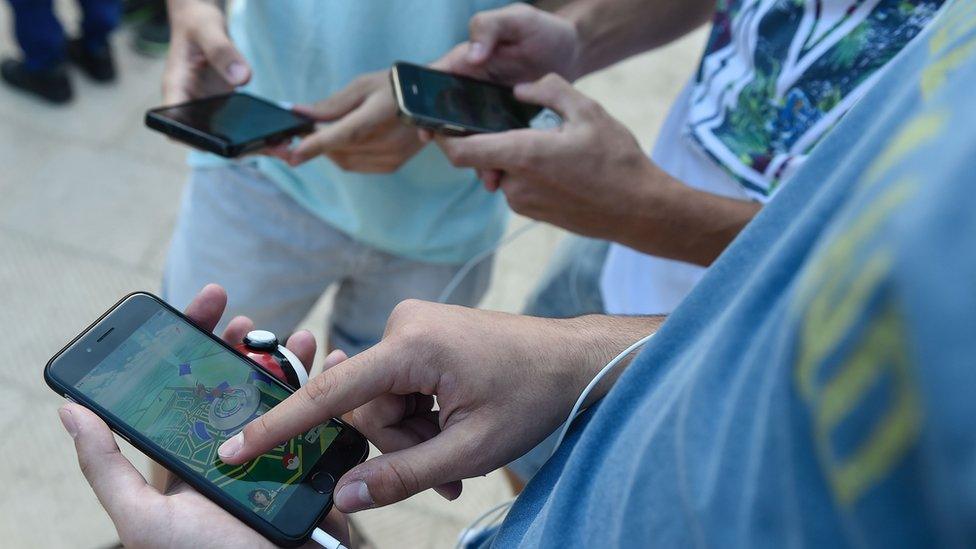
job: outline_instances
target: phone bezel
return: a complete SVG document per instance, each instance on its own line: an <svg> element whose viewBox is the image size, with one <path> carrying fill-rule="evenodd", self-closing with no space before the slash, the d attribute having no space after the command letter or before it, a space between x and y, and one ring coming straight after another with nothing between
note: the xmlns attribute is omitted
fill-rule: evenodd
<svg viewBox="0 0 976 549"><path fill-rule="evenodd" d="M315 128L315 121L303 115L288 111L300 121L295 126L274 132L248 141L234 142L219 135L206 132L196 127L181 122L163 114L165 111L206 101L215 100L232 96L242 96L284 110L278 105L265 99L244 92L232 92L188 101L182 103L157 107L147 111L144 120L146 126L192 146L228 158L235 158L250 152L281 143L292 137L304 135L313 132Z"/></svg>
<svg viewBox="0 0 976 549"><path fill-rule="evenodd" d="M107 324L135 298L149 299L153 304L170 312L241 360L246 366L266 374L274 382L289 392L295 391L275 378L258 364L235 350L232 346L196 326L191 320L161 299L148 292L135 292L125 296L97 319L50 359L44 369L44 380L55 392L90 409L105 421L113 431L142 452L168 469L215 503L276 544L287 546L296 546L304 543L332 507L332 493L321 494L303 482L290 497L284 508L277 513L273 521L265 518L248 508L150 440L131 428L125 422L78 391L70 381L58 375L57 363L84 348L108 328ZM319 472L329 473L334 481L347 471L364 460L369 450L364 437L352 427L338 419L332 419L342 427L339 436L311 469L306 479ZM319 503L320 509L299 521L289 511L300 508L309 508L311 494L318 494L311 498ZM88 372L100 361L92 359L88 365ZM67 362L66 367L78 365ZM126 337L136 328L125 333Z"/></svg>
<svg viewBox="0 0 976 549"><path fill-rule="evenodd" d="M389 72L399 117L409 124L451 136L464 136L485 133L498 133L498 131L453 120L435 117L415 112L408 107L406 97L404 93L400 68L405 67L411 70L438 73L460 80L496 88L512 94L512 88L488 81L447 72L416 64L403 61L396 61ZM543 107L539 106L539 111L543 111Z"/></svg>

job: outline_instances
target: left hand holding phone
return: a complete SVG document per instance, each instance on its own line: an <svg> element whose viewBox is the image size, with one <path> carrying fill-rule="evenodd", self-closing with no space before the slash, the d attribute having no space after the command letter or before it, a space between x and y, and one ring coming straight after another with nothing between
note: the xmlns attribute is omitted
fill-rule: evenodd
<svg viewBox="0 0 976 549"><path fill-rule="evenodd" d="M320 156L326 156L344 170L366 173L389 173L397 170L424 146L413 129L403 124L398 118L387 70L361 75L335 94L311 106L297 106L294 110L319 122L327 122L292 148L287 145L266 149L265 153L281 158L293 166L301 164Z"/></svg>
<svg viewBox="0 0 976 549"><path fill-rule="evenodd" d="M66 430L74 440L80 467L96 495L115 525L123 545L129 547L271 547L271 542L178 479L163 494L150 486L140 472L122 455L109 427L89 409L70 402L58 411ZM208 285L196 297L184 313L203 330L212 331L223 313L227 299L225 291L217 285ZM303 364L311 365L317 345L311 333L302 330L291 337L286 346L299 357ZM333 508L320 527L350 546L347 520L343 514ZM237 317L230 322L222 337L231 344L239 343L253 325L246 317ZM345 358L339 352L326 358L326 368Z"/></svg>

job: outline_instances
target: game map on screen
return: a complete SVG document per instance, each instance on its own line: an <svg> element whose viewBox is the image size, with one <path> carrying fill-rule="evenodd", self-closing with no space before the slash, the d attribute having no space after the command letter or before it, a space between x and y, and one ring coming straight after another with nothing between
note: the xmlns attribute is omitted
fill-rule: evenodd
<svg viewBox="0 0 976 549"><path fill-rule="evenodd" d="M217 455L217 448L249 422L289 396L288 392L263 373L254 369L168 311L162 310L156 313L75 385L78 389L168 452L256 512L270 520L279 512L290 495L339 434L336 425L322 425L279 446L250 462L238 466L224 464Z"/></svg>

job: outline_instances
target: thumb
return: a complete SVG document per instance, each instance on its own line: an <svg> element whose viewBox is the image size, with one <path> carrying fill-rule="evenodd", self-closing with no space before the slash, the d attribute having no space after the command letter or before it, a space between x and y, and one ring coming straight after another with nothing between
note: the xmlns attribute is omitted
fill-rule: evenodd
<svg viewBox="0 0 976 549"><path fill-rule="evenodd" d="M467 473L476 466L476 448L472 436L465 430L453 425L429 440L402 450L382 455L367 461L345 474L337 484L334 501L337 508L347 513L393 504L428 489L450 484L474 473ZM460 487L449 486L450 490L445 490L445 497L453 499L460 495Z"/></svg>
<svg viewBox="0 0 976 549"><path fill-rule="evenodd" d="M514 91L515 97L521 101L549 108L557 112L564 120L579 119L581 114L592 107L597 106L596 102L580 92L562 77L553 72L534 82L515 85Z"/></svg>
<svg viewBox="0 0 976 549"><path fill-rule="evenodd" d="M110 429L99 417L85 407L75 404L65 404L58 412L65 429L73 438L81 470L101 503L116 524L127 514L145 503L151 491L144 478L126 458L122 455Z"/></svg>
<svg viewBox="0 0 976 549"><path fill-rule="evenodd" d="M215 69L224 79L228 83L234 86L240 86L246 84L251 76L251 71L246 61L231 41L224 27L220 24L204 25L194 37L197 44L202 51L209 65Z"/></svg>
<svg viewBox="0 0 976 549"><path fill-rule="evenodd" d="M362 104L372 88L372 80L360 77L354 80L342 89L330 96L310 106L298 105L293 109L299 113L321 122L333 121L341 118Z"/></svg>

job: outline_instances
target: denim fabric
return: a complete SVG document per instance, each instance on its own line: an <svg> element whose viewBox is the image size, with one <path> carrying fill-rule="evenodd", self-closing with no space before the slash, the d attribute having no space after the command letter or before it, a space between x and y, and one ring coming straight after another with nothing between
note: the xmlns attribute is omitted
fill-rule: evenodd
<svg viewBox="0 0 976 549"><path fill-rule="evenodd" d="M588 411L514 504L492 543L497 547L976 547L976 433L973 429L976 343L976 197L972 183L976 162L976 114L971 93L976 81L976 2L956 1L891 64L877 84L813 153L805 165L711 268L597 407Z"/></svg>
<svg viewBox="0 0 976 549"><path fill-rule="evenodd" d="M26 67L31 70L42 70L56 66L65 59L65 41L64 30L53 12L53 0L9 0L13 12L15 34L18 42L24 53ZM83 16L81 35L89 48L106 47L109 33L118 25L121 14L121 0L78 0Z"/></svg>

